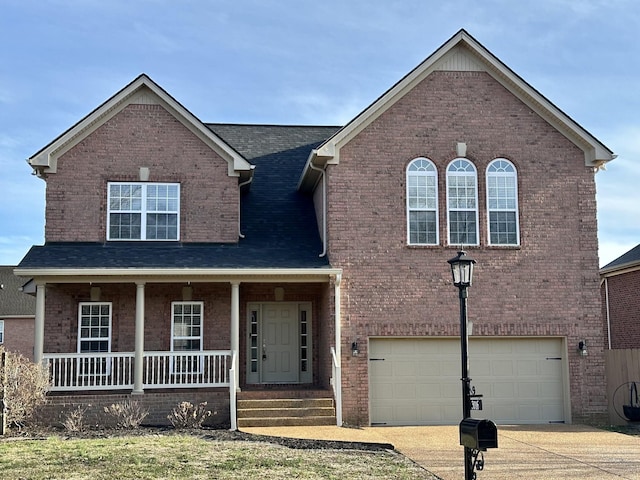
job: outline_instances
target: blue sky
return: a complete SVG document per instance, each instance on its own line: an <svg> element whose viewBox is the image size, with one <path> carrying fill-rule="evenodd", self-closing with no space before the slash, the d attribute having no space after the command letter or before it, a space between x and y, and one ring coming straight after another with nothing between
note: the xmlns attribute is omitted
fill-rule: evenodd
<svg viewBox="0 0 640 480"><path fill-rule="evenodd" d="M538 0L531 2L508 0L400 0L0 0L0 261L0 265L17 264L31 245L44 243L44 182L33 176L25 160L144 71L202 121L217 122L343 125L463 27L469 33L540 92L620 156L596 175L601 266L640 243L640 45L640 6L636 0Z"/></svg>

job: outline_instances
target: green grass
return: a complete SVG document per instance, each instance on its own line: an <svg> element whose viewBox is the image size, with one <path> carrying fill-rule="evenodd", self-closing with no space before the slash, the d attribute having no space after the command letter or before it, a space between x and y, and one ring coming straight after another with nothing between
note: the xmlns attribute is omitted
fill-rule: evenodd
<svg viewBox="0 0 640 480"><path fill-rule="evenodd" d="M300 450L263 442L231 441L219 441L184 434L172 435L155 435L90 439L66 439L54 436L43 440L0 440L0 479L46 479L232 479L258 478L281 479L334 479L339 480L360 479L404 479L408 480L432 478L429 474L401 455L383 451L338 450L324 449Z"/></svg>

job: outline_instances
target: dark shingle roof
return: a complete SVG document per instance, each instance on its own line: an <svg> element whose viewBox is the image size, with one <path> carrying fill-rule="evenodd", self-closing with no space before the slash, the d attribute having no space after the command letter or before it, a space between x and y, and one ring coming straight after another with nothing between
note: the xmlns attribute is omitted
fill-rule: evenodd
<svg viewBox="0 0 640 480"><path fill-rule="evenodd" d="M613 261L601 268L601 272L605 272L615 270L621 267L626 267L635 265L640 263L640 245L638 245Z"/></svg>
<svg viewBox="0 0 640 480"><path fill-rule="evenodd" d="M335 132L340 127L219 124L206 125L256 167L250 189L241 195L241 232L245 237L236 244L202 244L138 242L80 243L53 243L32 247L20 264L21 268L256 268L309 268L329 266L327 257L318 257L322 249L312 198L297 191L298 180L311 150Z"/></svg>
<svg viewBox="0 0 640 480"><path fill-rule="evenodd" d="M29 279L24 277L20 277L13 274L14 266L0 266L0 300L0 318L15 316L35 315L35 297L23 293L20 289Z"/></svg>

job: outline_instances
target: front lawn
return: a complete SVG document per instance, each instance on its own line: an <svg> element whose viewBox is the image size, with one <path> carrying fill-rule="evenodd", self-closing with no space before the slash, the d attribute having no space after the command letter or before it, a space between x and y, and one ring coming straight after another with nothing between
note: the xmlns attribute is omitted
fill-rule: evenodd
<svg viewBox="0 0 640 480"><path fill-rule="evenodd" d="M29 439L11 438L0 440L0 479L92 479L244 479L248 478L289 479L403 479L410 480L435 478L402 455L384 450L331 448L293 448L269 442L226 439L220 440L212 436L183 433L167 434L160 433L134 436L118 436L103 438L70 438L51 436L41 439Z"/></svg>

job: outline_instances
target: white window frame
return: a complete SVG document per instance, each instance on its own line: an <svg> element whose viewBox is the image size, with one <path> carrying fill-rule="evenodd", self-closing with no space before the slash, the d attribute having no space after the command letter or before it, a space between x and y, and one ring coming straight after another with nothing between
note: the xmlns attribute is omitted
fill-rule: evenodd
<svg viewBox="0 0 640 480"><path fill-rule="evenodd" d="M486 171L486 195L487 217L488 244L494 246L520 246L519 218L518 193L518 183L517 170L514 164L505 158L496 158L488 164ZM514 214L515 218L515 225L516 243L496 243L492 242L491 220L491 212L509 212ZM509 207L505 206L492 208L491 205L495 199L490 197L490 193L493 187L490 188L490 178L507 178L513 180L513 197L510 196L501 198L506 201L513 200L513 206ZM500 167L503 171L489 172L492 167L499 163L504 164ZM511 171L504 170L511 169Z"/></svg>
<svg viewBox="0 0 640 480"><path fill-rule="evenodd" d="M79 354L86 353L91 354L95 353L100 354L110 354L112 345L112 302L79 302L78 309L78 328L77 351ZM98 358L79 358L77 366L79 376L89 376L93 377L101 375L109 375L111 371L111 359L108 358L103 361ZM90 312L88 315L83 313L83 307L108 307L108 315L107 336L102 335L101 331L104 327L100 322L96 327L91 323L91 319L97 316ZM82 342L96 341L107 341L107 351L82 350ZM82 334L83 328L89 328L89 337ZM89 325L83 325L83 317L89 317ZM93 329L98 329L99 336L92 336L91 334ZM102 366L98 371L95 367L98 365ZM103 313L99 313L97 317L103 317Z"/></svg>
<svg viewBox="0 0 640 480"><path fill-rule="evenodd" d="M4 320L0 320L0 344L3 344L4 342Z"/></svg>
<svg viewBox="0 0 640 480"><path fill-rule="evenodd" d="M170 348L173 353L180 352L186 354L192 354L203 351L204 333L204 302L200 301L175 301L171 303L171 343ZM200 309L199 316L199 335L176 335L175 325L176 315L176 306L185 306L188 305L193 306L197 305ZM203 372L203 367L204 359L202 355L198 355L198 360L196 368L190 365L175 361L175 359L172 355L171 372L175 374L199 374ZM195 340L199 340L199 350L183 350L174 348L176 340ZM183 313L179 315L184 315Z"/></svg>
<svg viewBox="0 0 640 480"><path fill-rule="evenodd" d="M432 161L424 157L418 157L410 162L407 166L406 171L406 207L407 245L439 245L439 221L438 198L438 175L436 166ZM435 216L435 242L413 242L411 238L411 214L416 212L432 212ZM427 185L411 186L411 178L425 178ZM412 206L410 201L414 198L426 201L427 206ZM416 195L412 196L410 193L412 189L421 189L426 194L422 196ZM427 189L433 188L434 192L433 196L428 195ZM429 179L433 179L433 185L428 185ZM430 201L434 203L432 207L428 206ZM430 232L426 232L428 237Z"/></svg>
<svg viewBox="0 0 640 480"><path fill-rule="evenodd" d="M127 182L108 182L107 189L107 241L180 241L180 183L172 183ZM140 238L122 238L111 236L111 214L140 214ZM175 238L147 238L148 216L152 214L164 214L176 216L176 234ZM150 204L151 199L148 194L150 187L173 187L177 189L176 198L176 208L154 209ZM124 205L117 205L118 201L116 198L112 199L112 187L123 186L140 187L140 207L131 205L124 201Z"/></svg>
<svg viewBox="0 0 640 480"><path fill-rule="evenodd" d="M446 170L447 200L447 221L448 245L463 246L468 245L475 246L479 245L479 220L478 197L478 181L477 170L473 162L465 158L459 157L451 161L448 165ZM475 242L453 242L451 236L451 212L473 212L475 221ZM451 204L454 198L451 194L451 189L455 187L451 184L453 178L459 178L462 177L473 177L473 187L474 191L472 197L465 197L472 199L474 204L474 208L464 207L452 207Z"/></svg>

